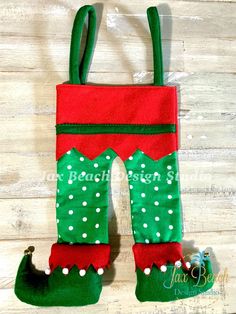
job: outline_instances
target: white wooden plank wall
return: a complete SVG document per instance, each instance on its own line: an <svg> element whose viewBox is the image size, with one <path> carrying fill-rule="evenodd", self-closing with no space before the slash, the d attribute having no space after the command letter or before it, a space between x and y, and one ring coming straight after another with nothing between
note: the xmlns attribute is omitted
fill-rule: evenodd
<svg viewBox="0 0 236 314"><path fill-rule="evenodd" d="M90 83L128 84L152 83L152 53L147 21L145 16L146 8L152 5L158 5L161 17L166 84L178 85L179 94L180 142L180 166L182 197L184 213L184 249L210 247L213 252L214 269L223 272L227 267L230 281L216 284L214 288L218 295L208 295L171 303L139 303L134 297L135 281L134 265L131 250L132 243L127 182L112 182L111 196L114 204L110 211L110 233L114 252L120 251L112 270L105 274L104 287L99 304L80 308L39 308L24 304L17 300L13 292L15 274L24 249L31 244L36 245L34 260L38 268L46 268L51 244L56 240L55 208L55 181L53 177L55 170L55 85L68 79L68 58L71 26L77 9L84 4L94 4L90 1L57 0L1 0L0 5L0 30L1 34L0 53L0 181L0 313L159 313L236 313L236 246L236 196L236 140L235 108L236 91L235 87L236 57L236 0L203 1L199 0L185 1L109 0L96 3L98 14L101 19L96 48L89 78ZM114 163L113 172L124 172L124 166L118 158ZM46 176L52 174L51 179Z"/></svg>

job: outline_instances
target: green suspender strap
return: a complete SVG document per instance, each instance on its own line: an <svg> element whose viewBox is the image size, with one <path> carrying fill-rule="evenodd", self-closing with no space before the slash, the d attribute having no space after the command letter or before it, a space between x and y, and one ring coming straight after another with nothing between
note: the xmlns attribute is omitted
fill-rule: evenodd
<svg viewBox="0 0 236 314"><path fill-rule="evenodd" d="M160 21L158 11L156 7L149 7L147 10L147 15L152 39L153 51L153 57L154 77L154 85L159 86L164 86L163 71L162 51L161 36Z"/></svg>
<svg viewBox="0 0 236 314"><path fill-rule="evenodd" d="M89 5L86 5L79 10L75 18L73 27L72 31L70 52L69 73L70 80L70 84L85 84L87 79L87 75L92 57L94 47L96 32L96 12L93 6ZM147 15L152 39L153 51L154 80L154 86L164 86L163 73L162 50L161 41L161 37L160 22L157 7L151 7L147 9ZM87 16L88 16L88 26L86 42L84 52L79 63L79 53L81 49L81 42L84 24Z"/></svg>
<svg viewBox="0 0 236 314"><path fill-rule="evenodd" d="M92 57L95 40L96 32L96 12L93 6L89 5L84 6L78 11L74 21L72 32L71 41L70 53L69 72L69 76L70 84L85 84L86 82L88 72L90 64ZM78 55L80 51L83 28L87 14L88 16L88 24L87 37L84 52L80 62L79 64L79 57Z"/></svg>

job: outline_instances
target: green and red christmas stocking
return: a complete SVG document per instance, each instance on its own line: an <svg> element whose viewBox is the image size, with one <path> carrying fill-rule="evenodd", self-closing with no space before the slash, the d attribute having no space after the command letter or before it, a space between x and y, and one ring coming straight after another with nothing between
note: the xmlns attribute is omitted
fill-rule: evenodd
<svg viewBox="0 0 236 314"><path fill-rule="evenodd" d="M163 86L163 74L160 27L157 9L153 7L147 10L153 45L154 67L154 84L149 86L98 86L85 84L95 39L96 15L93 6L84 6L77 12L72 33L70 60L70 83L57 85L57 152L57 178L56 215L58 234L57 243L52 245L48 268L43 272L36 270L32 263L32 252L31 247L26 251L18 270L15 287L15 292L19 299L30 304L46 306L67 306L93 304L98 301L102 288L102 276L110 261L110 250L108 230L108 217L110 168L115 157L119 156L124 162L129 180L132 226L135 243L133 249L137 277L136 296L141 301L168 301L194 296L211 288L212 282L206 282L205 278L213 273L208 255L203 253L199 258L199 263L185 261L182 251L182 224L177 161L178 140L177 117L177 100L175 87ZM88 35L83 56L79 63L78 57L83 26L88 14ZM175 276L185 279L173 283Z"/></svg>

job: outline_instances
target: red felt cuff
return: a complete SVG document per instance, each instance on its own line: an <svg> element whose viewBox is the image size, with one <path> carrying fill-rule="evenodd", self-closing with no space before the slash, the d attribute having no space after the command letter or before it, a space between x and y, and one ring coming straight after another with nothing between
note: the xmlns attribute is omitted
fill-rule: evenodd
<svg viewBox="0 0 236 314"><path fill-rule="evenodd" d="M187 268L182 253L182 244L175 242L170 243L150 244L146 244L138 243L133 245L133 250L135 261L136 267L137 267L144 271L145 268L152 268L155 264L159 269L162 265L166 265L168 263L174 264L177 261L181 261L183 267Z"/></svg>
<svg viewBox="0 0 236 314"><path fill-rule="evenodd" d="M90 245L89 244L77 245L62 244L54 243L51 248L51 254L49 260L49 264L51 271L52 271L59 266L65 268L71 269L75 265L80 269L87 270L91 264L97 271L99 267L100 268L104 268L109 266L110 256L110 245L106 244Z"/></svg>
<svg viewBox="0 0 236 314"><path fill-rule="evenodd" d="M57 135L56 156L57 160L67 152L75 147L78 151L91 160L97 157L102 153L109 148L112 148L122 160L125 160L133 154L138 148L155 161L177 150L178 149L176 133L170 133L166 134L149 135L119 134L101 134L91 135L69 134L63 134Z"/></svg>
<svg viewBox="0 0 236 314"><path fill-rule="evenodd" d="M176 124L176 110L177 104L176 87L172 86L104 86L61 84L57 86L57 111L56 124L69 123L77 123L88 124L90 123L105 124Z"/></svg>

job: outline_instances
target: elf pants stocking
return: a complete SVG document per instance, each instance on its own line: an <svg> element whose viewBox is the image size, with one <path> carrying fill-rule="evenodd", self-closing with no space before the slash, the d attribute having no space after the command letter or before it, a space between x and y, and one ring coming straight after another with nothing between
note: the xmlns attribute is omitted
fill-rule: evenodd
<svg viewBox="0 0 236 314"><path fill-rule="evenodd" d="M198 263L185 261L181 248L182 226L177 160L178 141L176 88L163 86L163 74L159 16L156 8L148 8L148 18L153 44L154 68L154 86L94 86L85 84L95 38L96 15L93 6L84 6L77 12L72 33L70 60L70 80L68 84L57 85L57 171L58 175L56 203L56 216L58 232L57 243L52 245L49 266L44 273L37 271L31 263L32 252L30 248L26 251L18 270L15 287L15 292L19 299L30 304L48 306L60 305L67 306L92 304L98 301L102 288L102 278L105 268L109 266L110 252L108 229L108 201L110 170L113 160L117 155L124 161L129 181L132 229L135 242L133 249L137 277L136 296L141 301L167 301L194 296L209 289L213 283L205 279L212 274L210 259L204 252L198 259ZM78 55L83 25L88 14L88 34L84 54L79 64Z"/></svg>

